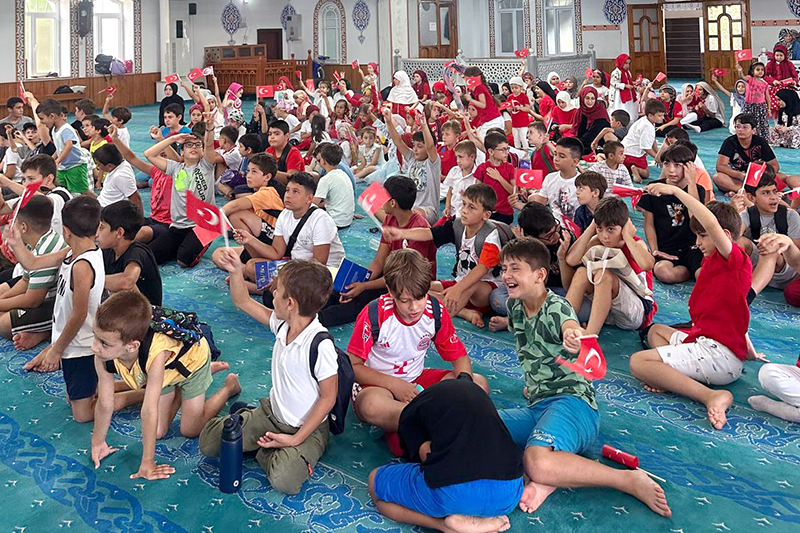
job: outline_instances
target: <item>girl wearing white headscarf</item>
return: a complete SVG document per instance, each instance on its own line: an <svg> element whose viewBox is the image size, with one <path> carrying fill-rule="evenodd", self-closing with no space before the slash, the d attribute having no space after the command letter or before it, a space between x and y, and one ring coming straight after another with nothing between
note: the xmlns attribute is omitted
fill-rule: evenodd
<svg viewBox="0 0 800 533"><path fill-rule="evenodd" d="M558 86L560 83L560 77L558 73L552 70L547 76L546 80L553 90L554 94L559 92L560 90Z"/></svg>
<svg viewBox="0 0 800 533"><path fill-rule="evenodd" d="M695 111L685 115L681 122L682 125L687 127L698 133L702 131L723 127L725 120L725 116L724 105L714 89L709 86L706 82L698 82L695 88L696 100Z"/></svg>
<svg viewBox="0 0 800 533"><path fill-rule="evenodd" d="M413 107L418 103L418 97L412 86L410 79L407 73L403 70L395 72L393 79L393 86L386 100L392 104L392 113L405 116L408 108Z"/></svg>

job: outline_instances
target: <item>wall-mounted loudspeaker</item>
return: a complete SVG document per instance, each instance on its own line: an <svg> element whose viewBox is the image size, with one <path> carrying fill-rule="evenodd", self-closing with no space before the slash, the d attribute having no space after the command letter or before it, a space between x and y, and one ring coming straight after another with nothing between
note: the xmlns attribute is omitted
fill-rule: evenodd
<svg viewBox="0 0 800 533"><path fill-rule="evenodd" d="M196 15L197 13L197 4L192 2L188 4L189 14L190 15Z"/></svg>
<svg viewBox="0 0 800 533"><path fill-rule="evenodd" d="M177 20L176 23L176 38L180 39L183 38L184 34L184 30L183 21L181 20Z"/></svg>

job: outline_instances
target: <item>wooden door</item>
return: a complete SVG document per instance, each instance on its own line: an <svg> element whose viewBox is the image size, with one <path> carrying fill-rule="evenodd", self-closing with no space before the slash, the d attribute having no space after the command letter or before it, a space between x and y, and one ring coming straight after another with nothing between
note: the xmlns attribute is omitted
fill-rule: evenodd
<svg viewBox="0 0 800 533"><path fill-rule="evenodd" d="M452 0L419 0L418 9L419 58L455 58L458 49L457 36L457 18L456 3Z"/></svg>
<svg viewBox="0 0 800 533"><path fill-rule="evenodd" d="M257 29L257 43L266 45L266 59L272 59L279 60L283 59L282 47L283 37L281 29Z"/></svg>
<svg viewBox="0 0 800 533"><path fill-rule="evenodd" d="M629 54L631 58L631 66L630 71L636 75L640 74L652 80L660 72L664 71L666 67L665 63L664 42L662 36L661 6L657 4L638 4L628 6L628 16Z"/></svg>
<svg viewBox="0 0 800 533"><path fill-rule="evenodd" d="M704 75L710 80L710 70L714 68L726 69L728 73L719 81L726 87L732 87L737 77L735 69L735 51L751 48L749 7L749 0L709 0L704 6L705 38ZM742 62L742 66L746 73L750 62Z"/></svg>

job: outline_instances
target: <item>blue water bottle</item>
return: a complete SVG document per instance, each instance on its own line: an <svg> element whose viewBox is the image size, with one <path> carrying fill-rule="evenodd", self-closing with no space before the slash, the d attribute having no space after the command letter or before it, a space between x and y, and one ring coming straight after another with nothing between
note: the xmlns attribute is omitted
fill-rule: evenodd
<svg viewBox="0 0 800 533"><path fill-rule="evenodd" d="M225 419L221 436L220 459L220 476L219 487L222 493L235 493L241 488L243 456L242 439L242 423L240 415L233 414Z"/></svg>

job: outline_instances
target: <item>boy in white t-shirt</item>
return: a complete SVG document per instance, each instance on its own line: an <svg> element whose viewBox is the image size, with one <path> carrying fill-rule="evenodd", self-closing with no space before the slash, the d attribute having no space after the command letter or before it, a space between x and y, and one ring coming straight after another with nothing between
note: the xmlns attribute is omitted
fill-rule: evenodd
<svg viewBox="0 0 800 533"><path fill-rule="evenodd" d="M130 133L126 126L132 117L130 110L126 107L117 106L109 112L109 107L110 103L113 98L113 94L109 94L105 100L102 112L104 118L106 118L110 123L116 127L117 135L119 139L126 147L130 148Z"/></svg>
<svg viewBox="0 0 800 533"><path fill-rule="evenodd" d="M354 216L355 198L353 186L347 174L339 168L343 153L342 148L337 144L328 142L321 144L316 157L319 164L326 172L318 181L313 204L324 208L333 220L339 230L345 229L351 225Z"/></svg>
<svg viewBox="0 0 800 533"><path fill-rule="evenodd" d="M98 169L107 174L98 200L102 208L121 200L129 200L142 211L142 201L137 188L134 171L132 167L123 157L116 146L112 144L105 144L96 150L93 155Z"/></svg>
<svg viewBox="0 0 800 533"><path fill-rule="evenodd" d="M463 194L466 189L477 182L474 173L477 167L476 162L477 150L473 141L461 141L454 148L456 163L448 173L443 183L443 187L446 191L444 217L451 217L460 218L463 201Z"/></svg>
<svg viewBox="0 0 800 533"><path fill-rule="evenodd" d="M625 159L624 164L630 171L634 181L641 183L643 179L650 177L646 155L656 158L657 154L655 125L664 123L666 111L664 104L660 99L650 99L645 106L645 116L640 118L630 126L628 133L622 141L625 151Z"/></svg>
<svg viewBox="0 0 800 533"><path fill-rule="evenodd" d="M572 219L579 205L576 193L575 179L578 175L577 168L582 156L583 150L582 144L577 138L563 137L558 142L554 151L553 164L557 171L547 175L544 180L542 189L532 196L532 200L545 205L549 205L556 219L561 223L562 215Z"/></svg>
<svg viewBox="0 0 800 533"><path fill-rule="evenodd" d="M216 155L213 162L215 165L215 180L217 183L217 190L224 196L229 197L233 189L229 183L230 179L226 180L222 175L229 171L239 171L241 166L242 158L237 142L239 138L239 131L234 126L226 126L221 129L219 139L219 148L215 150Z"/></svg>
<svg viewBox="0 0 800 533"><path fill-rule="evenodd" d="M332 337L315 317L332 292L332 275L322 264L310 261L290 261L281 268L275 282L274 311L250 299L243 275L243 267L235 250L227 249L222 259L223 266L230 272L231 297L235 306L270 328L275 337L271 367L272 386L268 398L261 398L257 407L246 406L234 410L233 415L241 418L244 452L257 451L256 459L265 472L273 489L285 494L297 494L322 456L329 441L328 414L336 403L338 388L338 359ZM207 456L218 456L224 423L228 417L217 417L207 423L199 438L200 452ZM320 336L317 360L312 372L310 367L311 345Z"/></svg>
<svg viewBox="0 0 800 533"><path fill-rule="evenodd" d="M386 439L393 454L399 456L403 454L397 432L400 415L405 405L422 390L445 379L451 379L463 372L472 374L472 366L464 346L457 335L448 312L438 300L427 294L431 281L430 264L415 250L406 248L392 252L387 258L383 275L389 292L369 304L358 316L347 350L355 372L354 411L359 419L384 430ZM452 364L452 370L425 368L425 354L432 343L442 359ZM489 388L486 379L477 374L472 378L488 393Z"/></svg>

